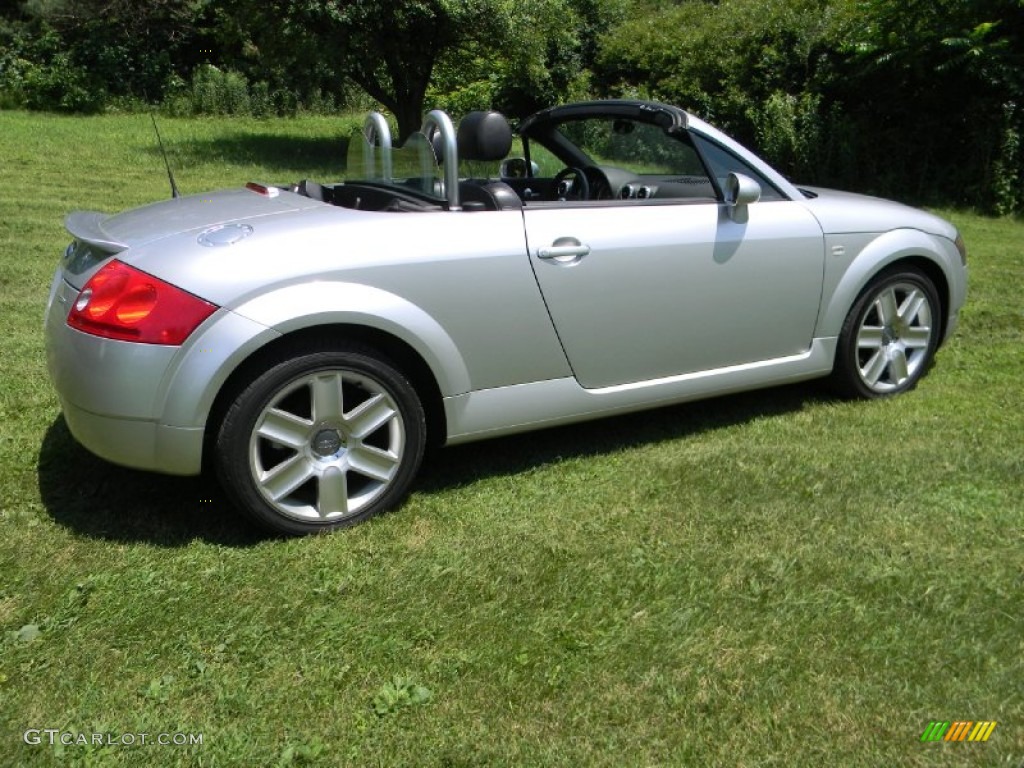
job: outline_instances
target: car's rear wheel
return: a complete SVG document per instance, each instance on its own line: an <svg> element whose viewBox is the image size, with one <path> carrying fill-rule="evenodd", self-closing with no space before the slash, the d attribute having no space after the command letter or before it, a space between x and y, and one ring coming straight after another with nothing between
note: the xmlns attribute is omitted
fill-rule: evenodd
<svg viewBox="0 0 1024 768"><path fill-rule="evenodd" d="M847 317L840 334L832 381L841 394L854 397L873 398L894 395L914 387L930 366L939 342L941 307L934 284L926 275L917 270L903 267L881 272L863 291Z"/></svg>
<svg viewBox="0 0 1024 768"><path fill-rule="evenodd" d="M411 384L395 366L372 350L356 347L314 350L275 363L240 391L226 412L218 434L216 460L221 483L242 509L268 528L291 535L315 533L355 524L396 505L405 496L422 460L426 434L424 410Z"/></svg>

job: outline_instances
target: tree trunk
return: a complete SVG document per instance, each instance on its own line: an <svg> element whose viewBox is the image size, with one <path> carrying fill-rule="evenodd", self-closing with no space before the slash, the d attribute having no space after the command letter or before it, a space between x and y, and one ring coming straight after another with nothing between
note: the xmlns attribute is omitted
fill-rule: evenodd
<svg viewBox="0 0 1024 768"><path fill-rule="evenodd" d="M393 111L398 124L398 136L402 144L413 133L417 132L422 125L423 111L423 101L421 97L418 101L410 100L403 100L396 103Z"/></svg>

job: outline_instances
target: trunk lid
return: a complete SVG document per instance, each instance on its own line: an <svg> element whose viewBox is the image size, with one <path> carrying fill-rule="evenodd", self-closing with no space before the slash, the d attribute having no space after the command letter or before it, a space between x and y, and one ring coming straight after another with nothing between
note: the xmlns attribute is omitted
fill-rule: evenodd
<svg viewBox="0 0 1024 768"><path fill-rule="evenodd" d="M131 247L139 247L178 233L206 228L232 222L323 205L323 203L288 192L281 192L273 197L243 188L170 199L113 215L90 212L79 212L71 214L66 221L67 230L77 239L86 241L100 249L115 252Z"/></svg>
<svg viewBox="0 0 1024 768"><path fill-rule="evenodd" d="M111 257L130 248L139 248L171 236L190 231L200 231L232 223L320 206L325 204L300 195L270 188L270 195L243 188L226 190L165 200L113 215L92 211L80 211L70 214L65 221L65 227L74 239L63 256L62 269L65 279L76 288L81 288L92 273Z"/></svg>

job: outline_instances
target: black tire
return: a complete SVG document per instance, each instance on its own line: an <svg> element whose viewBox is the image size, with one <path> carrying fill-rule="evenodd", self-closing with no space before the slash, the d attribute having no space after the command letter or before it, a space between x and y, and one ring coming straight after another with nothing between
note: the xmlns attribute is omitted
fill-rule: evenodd
<svg viewBox="0 0 1024 768"><path fill-rule="evenodd" d="M372 349L350 345L346 347L319 345L273 363L239 392L228 408L217 432L215 461L217 473L224 488L241 509L265 527L291 536L318 533L353 525L398 505L405 497L422 461L426 437L425 415L421 404L410 382L392 363Z"/></svg>
<svg viewBox="0 0 1024 768"><path fill-rule="evenodd" d="M831 382L834 389L843 396L855 398L875 398L892 396L913 388L930 367L937 349L941 332L941 305L934 284L928 276L918 270L906 266L892 268L879 273L861 293L851 309L840 332Z"/></svg>

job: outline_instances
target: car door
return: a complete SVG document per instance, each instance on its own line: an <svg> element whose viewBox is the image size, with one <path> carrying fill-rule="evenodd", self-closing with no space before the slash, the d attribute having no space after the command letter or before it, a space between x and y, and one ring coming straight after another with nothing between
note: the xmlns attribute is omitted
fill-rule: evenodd
<svg viewBox="0 0 1024 768"><path fill-rule="evenodd" d="M531 262L541 291L575 377L584 388L596 389L773 360L809 351L822 289L824 246L821 228L803 206L788 200L763 201L746 206L746 215L733 216L725 203L678 200L625 200L588 202L566 201L525 206L524 217Z"/></svg>

